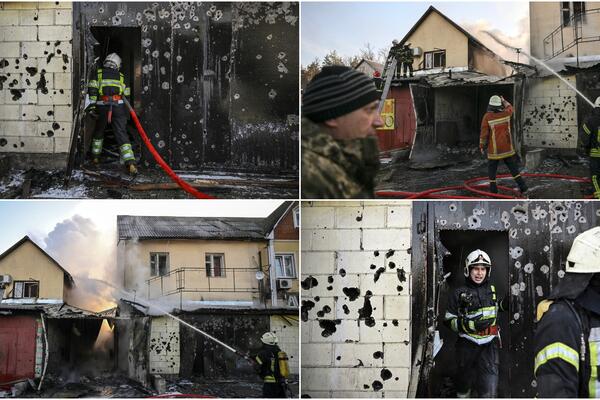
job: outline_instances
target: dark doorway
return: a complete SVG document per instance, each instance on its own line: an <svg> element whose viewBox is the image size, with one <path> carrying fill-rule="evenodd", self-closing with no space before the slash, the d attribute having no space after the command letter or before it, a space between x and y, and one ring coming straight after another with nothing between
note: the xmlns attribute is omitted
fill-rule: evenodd
<svg viewBox="0 0 600 400"><path fill-rule="evenodd" d="M444 344L442 348L435 358L435 365L432 371L430 382L433 387L433 392L441 397L455 397L453 380L454 375L461 372L456 370L455 345L457 335L445 326L442 321L447 307L448 295L455 289L464 284L464 261L467 255L473 250L480 249L488 253L492 261L491 282L495 285L499 301L507 295L509 283L509 242L508 233L503 231L469 231L439 230L440 241L449 253L444 257L441 267L444 275L450 274L440 289L440 296L437 311L439 318L437 325ZM501 338L499 387L498 392L499 397L510 397L510 385L509 366L510 362L508 326L509 320L508 312L500 312L498 320Z"/></svg>
<svg viewBox="0 0 600 400"><path fill-rule="evenodd" d="M141 29L137 27L104 27L93 26L89 29L97 44L93 48L93 59L97 62L88 69L91 76L87 76L88 81L95 73L97 68L101 67L104 60L109 53L116 53L121 57L122 61L121 71L124 75L126 85L130 88L129 101L136 110L141 110L141 74L142 68L141 45ZM109 124L105 130L103 159L119 159L119 146ZM134 127L129 120L127 127L135 153L139 154L140 141ZM95 124L93 120L86 123L85 146L86 151L90 149L91 138Z"/></svg>

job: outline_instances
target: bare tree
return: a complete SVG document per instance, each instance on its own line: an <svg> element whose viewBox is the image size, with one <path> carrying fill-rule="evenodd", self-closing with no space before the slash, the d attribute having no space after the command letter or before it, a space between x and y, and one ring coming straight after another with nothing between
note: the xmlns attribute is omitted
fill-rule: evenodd
<svg viewBox="0 0 600 400"><path fill-rule="evenodd" d="M376 57L375 52L371 44L367 42L366 44L365 42L364 48L359 49L359 57L363 59L374 61L376 61Z"/></svg>
<svg viewBox="0 0 600 400"><path fill-rule="evenodd" d="M323 60L322 66L339 65L347 65L344 61L343 57L338 54L336 50L333 50L326 54Z"/></svg>

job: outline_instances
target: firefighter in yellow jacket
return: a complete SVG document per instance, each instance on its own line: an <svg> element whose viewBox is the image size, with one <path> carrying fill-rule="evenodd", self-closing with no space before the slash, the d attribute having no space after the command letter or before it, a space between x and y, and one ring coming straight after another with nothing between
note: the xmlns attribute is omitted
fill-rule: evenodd
<svg viewBox="0 0 600 400"><path fill-rule="evenodd" d="M493 194L498 192L496 180L496 175L498 166L501 159L505 163L518 186L521 193L525 193L528 189L520 173L519 161L512 143L511 130L511 117L513 113L513 106L501 96L495 95L490 98L487 112L484 115L481 125L480 143L479 146L482 155L487 147L488 169L490 186L490 190Z"/></svg>
<svg viewBox="0 0 600 400"><path fill-rule="evenodd" d="M547 300L543 300L538 306L537 315L538 322L535 332L535 352L534 373L537 385L538 397L543 398L555 397L560 398L595 398L600 397L599 365L600 355L600 227L595 227L578 235L574 240L566 260L565 274Z"/></svg>
<svg viewBox="0 0 600 400"><path fill-rule="evenodd" d="M94 163L98 163L102 151L104 135L104 131L107 125L111 123L120 151L120 162L125 165L131 175L137 174L136 161L126 128L128 114L122 96L129 96L130 92L124 81L124 75L119 72L121 65L121 58L115 53L111 53L106 57L102 68L97 69L95 76L88 83L88 93L92 103L87 110L97 117L92 143L92 157Z"/></svg>
<svg viewBox="0 0 600 400"><path fill-rule="evenodd" d="M267 332L262 335L261 340L263 346L255 357L257 364L257 371L263 382L263 398L287 398L287 378L289 371L287 360L287 356L277 345L278 340L276 335L270 332Z"/></svg>

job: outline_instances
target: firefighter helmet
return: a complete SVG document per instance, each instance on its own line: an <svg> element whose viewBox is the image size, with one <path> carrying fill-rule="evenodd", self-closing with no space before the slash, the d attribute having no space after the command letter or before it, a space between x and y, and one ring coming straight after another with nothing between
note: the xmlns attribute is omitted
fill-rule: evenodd
<svg viewBox="0 0 600 400"><path fill-rule="evenodd" d="M262 335L261 340L264 344L270 345L274 345L277 344L278 340L277 341L277 336L271 332L267 332Z"/></svg>
<svg viewBox="0 0 600 400"><path fill-rule="evenodd" d="M111 68L119 70L121 67L121 59L118 54L114 53L110 53L105 59L103 65L103 66L107 68Z"/></svg>
<svg viewBox="0 0 600 400"><path fill-rule="evenodd" d="M490 272L491 268L491 261L489 255L485 252L479 249L478 249L471 252L467 257L465 261L464 276L469 278L470 268L479 265L485 266L488 272L485 278L489 277Z"/></svg>
<svg viewBox="0 0 600 400"><path fill-rule="evenodd" d="M489 101L489 105L495 107L501 107L502 105L502 101L499 95L494 95L492 96L491 96Z"/></svg>
<svg viewBox="0 0 600 400"><path fill-rule="evenodd" d="M574 240L567 258L566 272L571 273L600 273L600 227L595 227L584 232L578 235Z"/></svg>
<svg viewBox="0 0 600 400"><path fill-rule="evenodd" d="M600 108L600 96L598 97L597 97L594 103L594 107L596 108Z"/></svg>

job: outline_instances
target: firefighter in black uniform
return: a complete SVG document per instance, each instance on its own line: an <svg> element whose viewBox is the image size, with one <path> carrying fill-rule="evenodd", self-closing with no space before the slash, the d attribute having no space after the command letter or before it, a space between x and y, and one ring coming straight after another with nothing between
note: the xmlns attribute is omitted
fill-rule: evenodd
<svg viewBox="0 0 600 400"><path fill-rule="evenodd" d="M590 157L590 164L591 176L594 192L594 199L600 199L600 96L595 101L592 113L585 120L582 126L581 141L586 152Z"/></svg>
<svg viewBox="0 0 600 400"><path fill-rule="evenodd" d="M470 397L474 395L471 389L475 389L477 397L497 397L499 353L498 351L499 331L497 324L497 312L507 310L507 303L506 299L498 303L495 286L490 283L491 261L487 253L481 250L475 250L467 256L464 269L465 285L456 289L450 295L444 320L447 326L459 335L456 344L456 358L458 365L457 374L455 378L456 391L459 398Z"/></svg>
<svg viewBox="0 0 600 400"><path fill-rule="evenodd" d="M261 340L263 346L255 357L257 364L257 371L263 382L263 398L287 398L286 388L287 386L286 378L288 373L287 368L287 356L285 356L284 365L285 371L282 371L282 363L280 363L280 355L284 354L278 346L276 335L268 331L262 335Z"/></svg>
<svg viewBox="0 0 600 400"><path fill-rule="evenodd" d="M537 315L538 323L535 333L535 357L534 368L538 397L545 398L600 397L599 365L600 361L600 226L579 234L575 239L567 258L565 275L549 298L538 305Z"/></svg>
<svg viewBox="0 0 600 400"><path fill-rule="evenodd" d="M413 77L413 53L409 42L409 44L404 45L400 51L400 57L398 61L401 65L401 72L404 77Z"/></svg>
<svg viewBox="0 0 600 400"><path fill-rule="evenodd" d="M122 96L129 96L130 92L124 81L124 75L119 72L121 65L121 58L115 53L111 53L106 58L103 64L103 68L98 68L94 77L88 82L88 93L92 103L87 110L96 115L97 119L92 141L92 152L93 162L97 164L102 151L104 132L107 124L111 124L120 149L120 162L125 165L131 175L137 174L136 161L126 128L128 114Z"/></svg>

